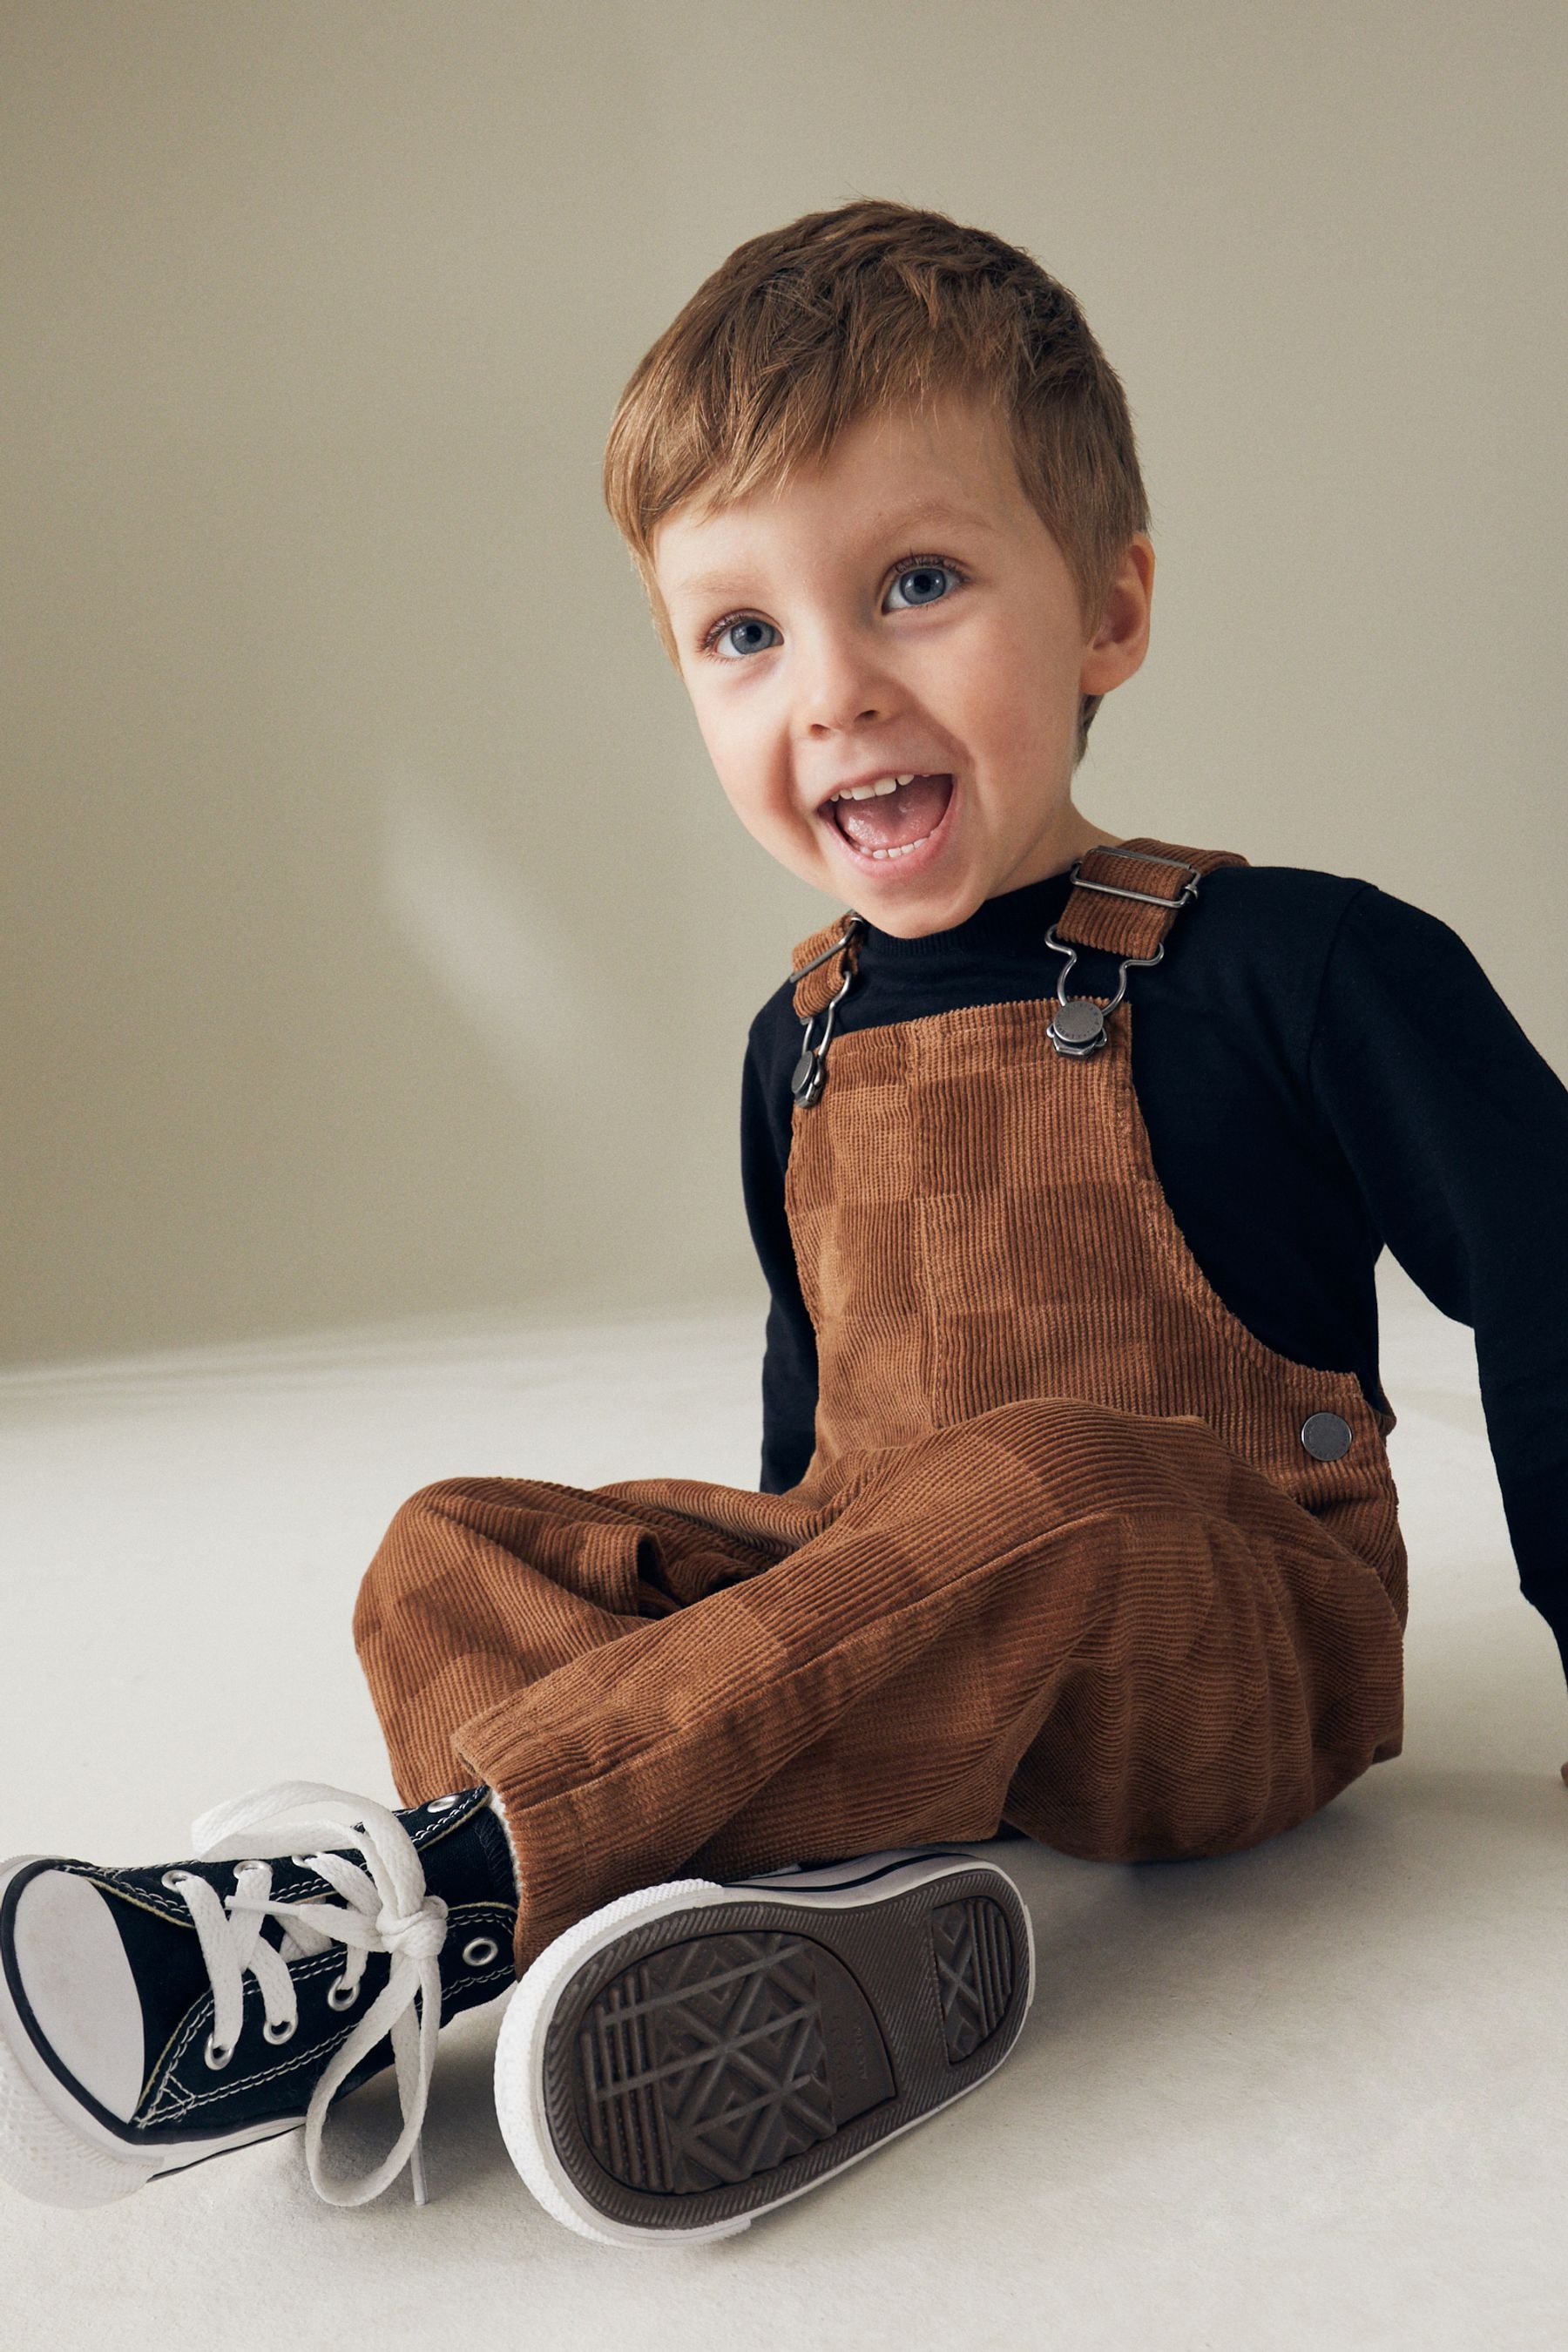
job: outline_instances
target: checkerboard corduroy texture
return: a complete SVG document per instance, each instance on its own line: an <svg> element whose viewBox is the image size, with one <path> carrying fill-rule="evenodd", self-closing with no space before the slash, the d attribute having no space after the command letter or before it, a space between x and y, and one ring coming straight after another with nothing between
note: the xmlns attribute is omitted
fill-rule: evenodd
<svg viewBox="0 0 1568 2352"><path fill-rule="evenodd" d="M1126 1860L1231 1853L1289 1828L1400 1745L1405 1565L1382 1424L1351 1376L1300 1368L1256 1340L1208 1286L1163 1199L1131 1079L1129 1007L1112 1014L1109 1047L1081 1063L1058 1056L1045 1036L1049 1003L967 1011L836 1038L822 1101L795 1115L787 1206L821 1360L816 1454L800 1486L782 1496L668 1477L583 1491L511 1479L454 1480L416 1496L397 1516L362 1587L354 1628L405 1803L479 1777L501 1792L524 1878L518 1963L596 1904L682 1870L724 1874L890 1844L991 1836L1003 1819L1069 1854ZM1331 1464L1304 1452L1300 1424L1319 1411L1343 1415L1352 1444Z"/></svg>

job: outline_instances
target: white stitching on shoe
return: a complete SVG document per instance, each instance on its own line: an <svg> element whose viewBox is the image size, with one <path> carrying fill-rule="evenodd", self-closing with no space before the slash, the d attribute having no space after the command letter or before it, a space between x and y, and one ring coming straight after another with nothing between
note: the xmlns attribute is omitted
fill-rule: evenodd
<svg viewBox="0 0 1568 2352"><path fill-rule="evenodd" d="M138 2121L139 2129L167 2123L172 2116L182 2117L199 2109L233 2098L235 2093L230 2085L195 2094L171 2079L160 2089L158 2107ZM307 2068L321 2058L321 2047L320 2043L267 2069L247 2074L244 2083L247 2090L272 2083L289 2073ZM478 1984L512 1982L515 1971L509 1965L497 1968L476 1979Z"/></svg>

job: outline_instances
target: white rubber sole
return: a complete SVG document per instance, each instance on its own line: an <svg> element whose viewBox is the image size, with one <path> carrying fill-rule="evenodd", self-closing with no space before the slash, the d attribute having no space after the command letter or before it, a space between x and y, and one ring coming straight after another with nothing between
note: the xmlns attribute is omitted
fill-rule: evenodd
<svg viewBox="0 0 1568 2352"><path fill-rule="evenodd" d="M866 1858L848 1863L764 1879L721 1884L696 1878L637 1890L589 1915L552 1941L526 1971L508 2003L498 2041L495 2066L496 2110L506 2146L521 2178L543 2208L564 2225L598 2242L627 2246L683 2246L739 2234L756 2221L913 2128L990 2078L986 2074L843 2160L833 2170L713 2226L689 2229L643 2228L617 2221L594 2206L573 2180L557 2155L545 2113L543 2054L556 2001L580 1969L600 1951L654 1917L747 1902L832 1908L866 1902ZM900 1866L876 1880L877 1898L903 1894L974 1865L953 1853L916 1849ZM1024 1905L1027 1977L1009 2050L1034 1998L1036 1963L1032 1922Z"/></svg>

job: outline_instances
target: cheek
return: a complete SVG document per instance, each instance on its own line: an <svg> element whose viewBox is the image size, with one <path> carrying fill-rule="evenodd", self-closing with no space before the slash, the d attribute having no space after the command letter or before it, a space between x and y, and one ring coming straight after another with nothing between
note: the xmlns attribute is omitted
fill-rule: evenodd
<svg viewBox="0 0 1568 2352"><path fill-rule="evenodd" d="M1031 761L1069 724L1077 725L1076 668L1070 673L1060 653L1036 629L1016 621L987 630L984 641L966 647L964 660L949 683L955 725L977 751L987 751L1003 766L1014 760Z"/></svg>
<svg viewBox="0 0 1568 2352"><path fill-rule="evenodd" d="M989 765L1031 730L1030 709L1037 691L1023 649L993 634L984 646L966 647L964 657L952 665L945 677L933 683L933 710L971 754L984 759Z"/></svg>
<svg viewBox="0 0 1568 2352"><path fill-rule="evenodd" d="M735 724L733 713L726 711L721 700L706 701L695 693L692 699L701 738L715 773L725 794L739 810L746 796L746 782L749 768L743 730Z"/></svg>
<svg viewBox="0 0 1568 2352"><path fill-rule="evenodd" d="M717 697L705 707L697 707L699 728L721 789L733 810L750 830L759 833L787 820L789 806L787 766L775 736L760 709Z"/></svg>

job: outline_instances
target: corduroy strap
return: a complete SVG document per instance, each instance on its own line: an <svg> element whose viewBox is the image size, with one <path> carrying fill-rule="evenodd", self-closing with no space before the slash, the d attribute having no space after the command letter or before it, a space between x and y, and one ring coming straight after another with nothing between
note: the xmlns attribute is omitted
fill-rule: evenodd
<svg viewBox="0 0 1568 2352"><path fill-rule="evenodd" d="M1079 860L1078 878L1054 929L1065 942L1124 957L1152 957L1167 935L1194 878L1223 866L1247 866L1248 859L1237 853L1187 846L1139 835L1113 846L1097 844ZM1140 892L1164 903L1155 904L1110 892Z"/></svg>
<svg viewBox="0 0 1568 2352"><path fill-rule="evenodd" d="M843 982L846 967L853 974L858 963L858 936L853 933L837 954L826 955L826 951L839 943L849 917L842 915L796 945L792 951L792 970L799 971L816 958L826 956L796 983L793 1000L795 1013L803 1021L824 1010Z"/></svg>
<svg viewBox="0 0 1568 2352"><path fill-rule="evenodd" d="M1055 927L1058 936L1067 942L1122 956L1151 956L1170 930L1194 872L1200 876L1223 866L1245 866L1250 861L1238 853L1177 845L1149 836L1137 836L1115 845L1115 855L1098 844L1079 861L1079 878ZM855 971L859 940L853 935L838 954L826 954L839 940L848 917L841 915L797 944L792 951L792 970L805 972L794 990L794 1009L802 1021L824 1010L843 981L846 966ZM1114 889L1144 892L1166 903L1155 906L1085 887L1101 883Z"/></svg>

